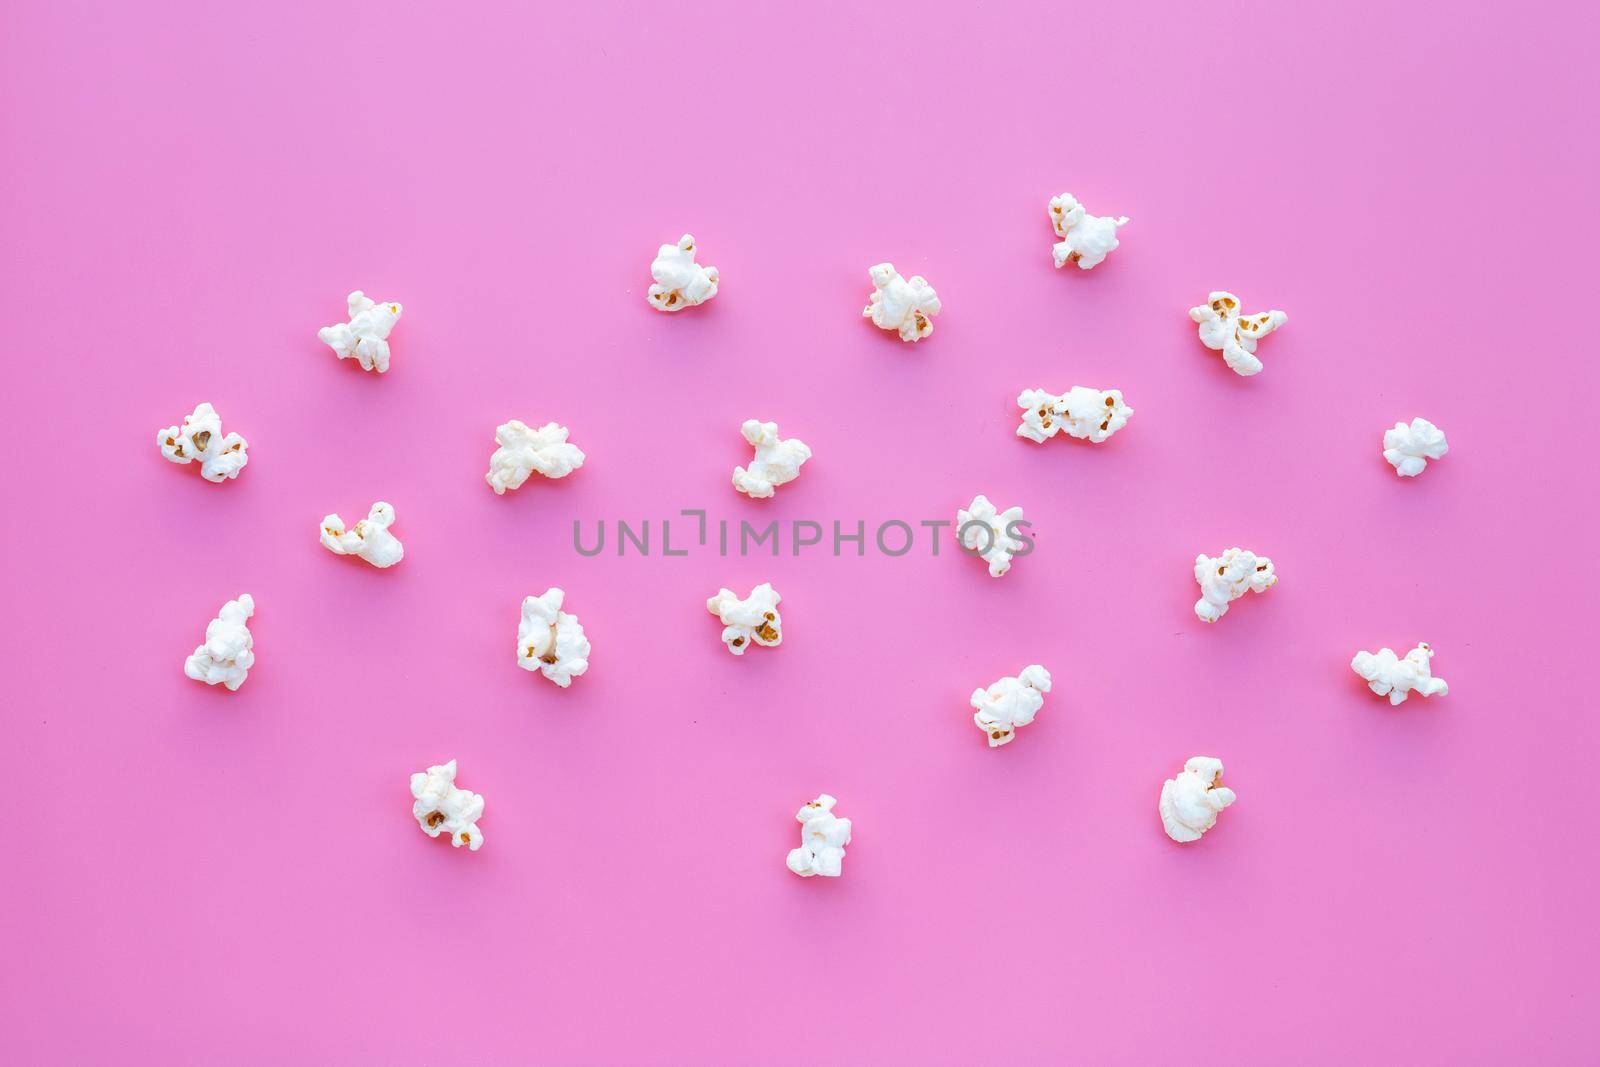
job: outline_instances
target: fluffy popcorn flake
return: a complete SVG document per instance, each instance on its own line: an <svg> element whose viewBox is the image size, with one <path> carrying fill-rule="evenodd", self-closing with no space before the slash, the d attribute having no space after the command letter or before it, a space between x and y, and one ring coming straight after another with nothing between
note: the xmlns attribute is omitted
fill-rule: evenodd
<svg viewBox="0 0 1600 1067"><path fill-rule="evenodd" d="M1360 650L1352 659L1351 668L1366 681L1371 691L1380 696L1387 696L1392 706L1404 703L1413 692L1424 697L1448 694L1448 686L1445 680L1432 675L1430 661L1435 652L1427 643L1420 643L1402 658L1386 646L1375 654Z"/></svg>
<svg viewBox="0 0 1600 1067"><path fill-rule="evenodd" d="M241 594L237 599L228 601L216 617L206 626L205 641L185 660L184 671L189 678L211 685L223 684L229 691L236 691L245 681L254 662L253 638L246 621L254 614L254 602L251 594Z"/></svg>
<svg viewBox="0 0 1600 1067"><path fill-rule="evenodd" d="M1074 385L1067 393L1057 395L1041 389L1028 389L1018 394L1017 403L1022 412L1022 420L1016 431L1019 437L1041 443L1059 434L1100 444L1127 424L1135 410L1124 402L1121 390L1100 390Z"/></svg>
<svg viewBox="0 0 1600 1067"><path fill-rule="evenodd" d="M703 266L696 263L697 248L693 235L684 234L676 244L662 244L650 267L654 283L648 288L647 299L651 305L660 311L675 312L707 302L718 292L719 272L715 266Z"/></svg>
<svg viewBox="0 0 1600 1067"><path fill-rule="evenodd" d="M1236 796L1232 790L1222 786L1223 764L1214 757L1196 756L1187 761L1182 772L1174 779L1166 780L1161 791L1158 808L1165 832L1172 840L1182 843L1196 841L1216 823L1219 812L1235 802Z"/></svg>
<svg viewBox="0 0 1600 1067"><path fill-rule="evenodd" d="M421 829L432 838L447 834L453 847L466 846L474 852L483 846L483 836L477 825L484 812L484 799L481 795L456 787L457 762L453 759L446 764L431 766L424 772L413 773L410 778L411 791L414 798L413 812Z"/></svg>
<svg viewBox="0 0 1600 1067"><path fill-rule="evenodd" d="M956 525L957 539L963 550L978 556L988 563L989 574L996 578L1003 576L1010 569L1013 556L1030 550L1032 544L1015 533L1024 524L1022 507L1015 506L1001 512L983 495L976 496L968 508L958 510Z"/></svg>
<svg viewBox="0 0 1600 1067"><path fill-rule="evenodd" d="M1119 246L1116 230L1129 222L1128 217L1102 217L1089 214L1080 202L1069 193L1063 193L1049 201L1049 213L1056 236L1063 239L1053 247L1054 264L1058 269L1071 262L1086 271L1102 263L1107 255Z"/></svg>
<svg viewBox="0 0 1600 1067"><path fill-rule="evenodd" d="M1277 580L1272 559L1234 546L1216 558L1198 554L1194 567L1194 575L1202 593L1195 606L1196 615L1204 622L1214 622L1227 613L1230 603L1248 592L1262 593L1275 584Z"/></svg>
<svg viewBox="0 0 1600 1067"><path fill-rule="evenodd" d="M1418 417L1409 424L1397 422L1393 428L1386 431L1383 438L1383 458L1395 468L1398 477L1415 477L1426 468L1428 460L1438 460L1448 452L1448 444L1444 433L1428 420Z"/></svg>
<svg viewBox="0 0 1600 1067"><path fill-rule="evenodd" d="M706 602L708 611L719 618L724 625L722 639L731 653L742 656L752 644L776 648L782 641L781 616L776 608L782 598L769 582L754 587L750 596L742 601L731 589L723 588Z"/></svg>
<svg viewBox="0 0 1600 1067"><path fill-rule="evenodd" d="M869 273L874 289L862 314L881 329L897 331L902 341L915 342L933 333L933 318L941 311L941 303L933 287L920 274L904 279L890 263L881 263L870 268Z"/></svg>
<svg viewBox="0 0 1600 1067"><path fill-rule="evenodd" d="M237 433L222 434L220 417L210 403L200 403L192 413L184 418L182 426L174 426L158 431L157 442L162 455L171 462L182 465L198 462L203 479L215 483L236 478L248 461L246 440Z"/></svg>
<svg viewBox="0 0 1600 1067"><path fill-rule="evenodd" d="M373 504L366 519L359 520L348 530L339 514L331 514L324 517L320 529L320 538L322 545L337 555L355 556L380 569L396 565L403 557L403 545L390 529L396 518L395 509L390 503L380 501Z"/></svg>
<svg viewBox="0 0 1600 1067"><path fill-rule="evenodd" d="M837 800L829 794L823 794L799 809L796 818L801 825L801 845L788 853L787 865L791 871L803 877L821 876L840 877L846 847L851 841L851 821L831 814Z"/></svg>
<svg viewBox="0 0 1600 1067"><path fill-rule="evenodd" d="M562 610L565 594L562 589L553 587L538 597L528 596L523 600L518 631L517 663L525 670L542 672L544 676L562 688L569 687L573 678L587 672L591 646L578 617Z"/></svg>
<svg viewBox="0 0 1600 1067"><path fill-rule="evenodd" d="M355 358L363 370L384 373L389 369L390 350L387 338L401 315L403 308L399 302L374 302L359 289L348 295L348 322L323 327L318 332L318 339L330 346L339 359Z"/></svg>
<svg viewBox="0 0 1600 1067"><path fill-rule="evenodd" d="M1287 313L1277 310L1250 315L1241 314L1239 298L1228 292L1215 291L1210 293L1207 304L1189 309L1191 319L1199 325L1198 332L1200 339L1209 349L1222 352L1226 365L1242 376L1251 376L1261 371L1263 365L1255 354L1259 340L1286 323Z"/></svg>
<svg viewBox="0 0 1600 1067"><path fill-rule="evenodd" d="M994 748L1010 743L1015 738L1017 729L1031 723L1044 703L1043 695L1051 690L1051 675L1042 665L1033 664L1023 669L1018 676L1002 678L984 689L976 689L971 696L971 706L976 709L973 722L986 734L989 747Z"/></svg>
<svg viewBox="0 0 1600 1067"><path fill-rule="evenodd" d="M511 420L497 428L495 438L498 447L491 456L486 481L497 495L519 488L536 472L547 478L563 478L582 466L586 458L582 450L568 442L569 429L552 421L535 430L518 420Z"/></svg>
<svg viewBox="0 0 1600 1067"><path fill-rule="evenodd" d="M749 467L735 466L731 482L737 491L756 499L774 497L775 488L796 479L801 467L812 455L810 448L800 439L780 439L777 424L750 419L741 424L741 432L754 449L754 457Z"/></svg>

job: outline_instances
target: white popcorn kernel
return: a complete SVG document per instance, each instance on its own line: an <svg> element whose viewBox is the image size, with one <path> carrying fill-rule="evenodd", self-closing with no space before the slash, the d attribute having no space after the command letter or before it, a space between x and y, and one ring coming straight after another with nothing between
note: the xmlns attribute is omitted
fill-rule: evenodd
<svg viewBox="0 0 1600 1067"><path fill-rule="evenodd" d="M1448 695L1448 686L1445 680L1432 675L1430 663L1435 651L1426 643L1421 643L1400 659L1391 648L1383 647L1375 654L1360 650L1353 658L1351 664L1352 669L1365 680L1373 693L1388 697L1391 705L1398 705L1406 701L1413 691L1424 697Z"/></svg>
<svg viewBox="0 0 1600 1067"><path fill-rule="evenodd" d="M495 438L498 447L491 456L486 481L497 495L503 495L507 490L520 488L534 472L553 479L565 477L582 466L586 458L582 450L568 442L569 429L552 421L535 430L518 420L511 420L497 428Z"/></svg>
<svg viewBox="0 0 1600 1067"><path fill-rule="evenodd" d="M432 766L425 772L413 773L410 778L411 791L414 798L413 812L421 829L432 838L447 834L453 847L465 845L474 852L483 846L483 835L476 822L483 816L485 802L481 795L456 787L457 762L453 759L446 764Z"/></svg>
<svg viewBox="0 0 1600 1067"><path fill-rule="evenodd" d="M587 672L591 645L577 616L561 610L566 595L561 588L553 587L538 597L528 596L523 600L518 631L517 663L525 670L542 672L544 676L562 688L568 687L573 679Z"/></svg>
<svg viewBox="0 0 1600 1067"><path fill-rule="evenodd" d="M324 517L320 529L320 538L322 545L337 555L355 556L380 569L392 566L403 559L403 544L389 531L396 518L395 509L390 503L380 501L373 504L366 519L357 521L347 532L343 519L336 513Z"/></svg>
<svg viewBox="0 0 1600 1067"><path fill-rule="evenodd" d="M1067 393L1056 395L1041 389L1028 389L1018 394L1017 403L1022 411L1022 420L1016 431L1018 436L1041 443L1061 433L1073 438L1102 443L1126 425L1135 410L1124 402L1121 390L1100 390L1074 385Z"/></svg>
<svg viewBox="0 0 1600 1067"><path fill-rule="evenodd" d="M801 825L801 845L788 853L787 865L790 870L803 877L817 876L837 877L841 875L846 846L851 842L851 821L832 815L837 799L827 794L823 794L799 809L796 818Z"/></svg>
<svg viewBox="0 0 1600 1067"><path fill-rule="evenodd" d="M978 689L973 692L970 703L976 710L973 721L986 734L989 747L994 748L1007 744L1014 740L1017 728L1030 724L1044 703L1043 695L1051 690L1051 676L1047 669L1039 664L1026 666L1018 676L1002 678L984 689Z"/></svg>
<svg viewBox="0 0 1600 1067"><path fill-rule="evenodd" d="M741 601L731 589L723 588L706 602L708 611L718 617L724 625L722 639L732 654L741 655L753 644L776 648L782 641L781 617L776 607L782 598L769 582L755 587L749 597Z"/></svg>
<svg viewBox="0 0 1600 1067"><path fill-rule="evenodd" d="M1082 270L1092 269L1103 261L1107 255L1118 247L1117 229L1129 222L1128 217L1103 217L1090 215L1079 201L1069 193L1063 193L1049 201L1049 212L1056 235L1063 239L1053 247L1053 258L1057 270L1072 261Z"/></svg>
<svg viewBox="0 0 1600 1067"><path fill-rule="evenodd" d="M919 274L908 279L902 278L890 263L882 263L869 268L869 275L875 288L862 314L881 329L897 331L901 340L915 342L933 333L932 318L941 311L941 303L933 287Z"/></svg>
<svg viewBox="0 0 1600 1067"><path fill-rule="evenodd" d="M1272 559L1234 546L1216 558L1198 554L1194 567L1195 578L1200 587L1201 595L1195 606L1196 615L1204 622L1214 622L1227 613L1230 602L1244 595L1246 591L1261 593L1275 584L1277 580Z"/></svg>
<svg viewBox="0 0 1600 1067"><path fill-rule="evenodd" d="M158 431L157 442L163 456L169 461L182 465L199 462L201 475L205 480L216 483L236 478L248 461L246 440L237 433L222 434L220 417L210 403L201 403L185 418L181 427L175 426Z"/></svg>
<svg viewBox="0 0 1600 1067"><path fill-rule="evenodd" d="M1199 325L1198 335L1208 349L1222 352L1226 365L1242 376L1252 376L1264 367L1255 354L1259 339L1287 323L1287 313L1275 310L1248 316L1242 315L1238 298L1228 292L1214 291L1209 294L1208 304L1190 308L1190 318Z"/></svg>
<svg viewBox="0 0 1600 1067"><path fill-rule="evenodd" d="M1383 458L1394 467L1399 477L1414 477L1424 470L1429 459L1438 460L1448 452L1448 444L1444 433L1428 420L1419 417L1412 420L1409 426L1403 422L1397 422L1393 428L1385 432Z"/></svg>
<svg viewBox="0 0 1600 1067"><path fill-rule="evenodd" d="M185 660L184 671L189 678L211 685L223 684L229 691L236 691L245 681L254 662L253 639L246 622L255 613L252 595L243 594L236 599L228 601L216 617L206 626L205 641Z"/></svg>
<svg viewBox="0 0 1600 1067"><path fill-rule="evenodd" d="M984 494L976 496L968 508L958 510L956 525L957 538L962 549L981 558L988 563L990 576L997 578L1003 576L1010 569L1013 556L1020 552L1026 554L1031 548L1031 542L1015 533L1024 524L1022 507L1016 505L1000 513Z"/></svg>
<svg viewBox="0 0 1600 1067"><path fill-rule="evenodd" d="M1236 801L1236 795L1232 790L1221 786L1223 767L1221 761L1213 757L1197 756L1186 761L1182 772L1174 779L1166 779L1161 792L1158 808L1165 832L1174 841L1185 843L1197 840L1216 823L1219 812Z"/></svg>
<svg viewBox="0 0 1600 1067"><path fill-rule="evenodd" d="M676 244L662 244L650 267L654 283L648 288L647 299L651 305L660 311L675 312L707 302L718 293L719 273L715 266L701 266L695 262L697 251L694 236L685 233Z"/></svg>
<svg viewBox="0 0 1600 1067"><path fill-rule="evenodd" d="M348 322L323 327L318 332L318 338L330 346L339 359L356 358L363 370L384 373L389 369L390 351L387 338L404 310L399 302L376 302L366 296L360 289L348 295Z"/></svg>
<svg viewBox="0 0 1600 1067"><path fill-rule="evenodd" d="M750 467L735 466L731 482L737 491L756 499L774 497L775 487L797 479L800 468L812 455L810 448L800 439L780 439L777 424L750 419L741 425L741 433L756 451Z"/></svg>

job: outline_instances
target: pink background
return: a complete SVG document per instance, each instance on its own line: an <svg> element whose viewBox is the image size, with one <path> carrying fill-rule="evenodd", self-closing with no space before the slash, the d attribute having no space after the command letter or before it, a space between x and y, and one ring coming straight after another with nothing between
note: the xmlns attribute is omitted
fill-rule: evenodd
<svg viewBox="0 0 1600 1067"><path fill-rule="evenodd" d="M1575 2L1508 23L1491 7L1073 4L676 7L364 4L106 6L21 0L0 15L5 179L0 184L0 329L7 361L3 648L9 843L3 870L0 1059L19 1061L742 1062L1261 1062L1593 1060L1577 1022L1595 1009L1594 605L1593 22ZM948 519L976 493L1027 508L1040 548L1000 582L950 548L900 558L579 557L572 520L659 519L701 506L715 519ZM1076 384L1122 388L1138 415L1106 446L1015 439L1017 391ZM519 600L560 584L594 640L591 672L564 692L513 663ZM564 422L590 458L577 475L496 498L482 482L497 422ZM1218 286L1292 315L1248 381L1200 346L1184 311ZM1169 843L1154 812L1161 781L1197 752L1221 756L1241 800L1197 846ZM425 839L410 816L409 773L452 757L488 805L480 854ZM249 469L220 487L161 460L152 435L204 400L250 440ZM186 680L180 666L225 598L254 593L258 666L235 695ZM931 279L946 303L931 340L904 346L861 321L869 265L884 259ZM406 304L388 376L366 376L315 341L353 287ZM1208 629L1193 617L1192 557L1237 543L1272 555L1282 581ZM1046 200L1068 188L1098 212L1132 215L1119 252L1093 273L1053 270ZM1037 660L1058 679L1038 722L994 752L970 723L969 692ZM1451 695L1390 710L1347 669L1353 651L1431 641ZM727 485L751 415L810 442L816 457L774 501L750 502ZM667 318L643 301L653 249L688 229L725 280L714 304ZM840 881L800 880L784 870L798 805L823 789L859 827ZM783 593L783 647L730 658L703 598L771 579ZM316 546L325 512L356 518L378 497L397 505L406 561L382 574ZM1384 428L1419 414L1447 429L1451 455L1405 482L1378 457Z"/></svg>

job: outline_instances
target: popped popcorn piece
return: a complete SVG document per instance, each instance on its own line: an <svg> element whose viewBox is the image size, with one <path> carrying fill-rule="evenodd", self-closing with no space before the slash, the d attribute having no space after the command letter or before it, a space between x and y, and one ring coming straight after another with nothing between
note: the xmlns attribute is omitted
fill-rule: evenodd
<svg viewBox="0 0 1600 1067"><path fill-rule="evenodd" d="M777 609L781 597L769 582L754 587L749 598L742 600L729 588L721 588L717 594L707 600L707 608L710 613L717 615L724 625L722 639L732 654L743 655L752 643L767 647L777 647L782 641L781 617Z"/></svg>
<svg viewBox="0 0 1600 1067"><path fill-rule="evenodd" d="M1401 658L1390 648L1384 647L1375 654L1360 650L1351 661L1351 668L1366 681L1372 692L1380 696L1387 696L1392 706L1405 702L1413 691L1424 697L1448 694L1448 686L1445 680L1432 675L1430 661L1435 651L1424 641Z"/></svg>
<svg viewBox="0 0 1600 1067"><path fill-rule="evenodd" d="M741 433L755 449L754 459L749 467L735 466L731 482L736 490L753 498L771 498L776 487L797 479L800 468L812 455L810 448L800 439L780 439L777 424L750 419L741 424Z"/></svg>
<svg viewBox="0 0 1600 1067"><path fill-rule="evenodd" d="M322 545L337 555L356 556L381 569L397 564L403 557L403 544L389 531L396 518L395 509L390 503L380 501L373 504L366 519L359 520L347 531L343 520L337 513L324 516L320 529L320 538Z"/></svg>
<svg viewBox="0 0 1600 1067"><path fill-rule="evenodd" d="M230 691L236 691L246 681L249 669L254 664L253 637L246 622L254 614L254 603L251 594L241 594L237 599L228 601L215 618L206 626L205 641L185 660L184 671L189 678L211 685L222 684Z"/></svg>
<svg viewBox="0 0 1600 1067"><path fill-rule="evenodd" d="M979 494L968 508L958 510L956 529L958 542L964 551L980 557L988 563L990 576L997 578L1003 576L1010 569L1013 555L1030 553L1033 541L1019 535L1018 531L1029 524L1023 521L1023 509L1017 505L1000 513L985 495Z"/></svg>
<svg viewBox="0 0 1600 1067"><path fill-rule="evenodd" d="M572 679L587 672L591 645L577 616L561 610L565 594L560 587L552 587L539 597L529 596L523 600L518 634L517 663L525 670L542 672L544 676L562 688L568 687Z"/></svg>
<svg viewBox="0 0 1600 1067"><path fill-rule="evenodd" d="M826 877L839 877L842 872L842 861L845 855L844 847L851 842L851 820L833 816L832 810L837 802L833 795L823 794L799 809L796 818L801 824L801 845L788 853L787 865L791 871L803 877L819 875Z"/></svg>
<svg viewBox="0 0 1600 1067"><path fill-rule="evenodd" d="M1017 403L1022 410L1022 421L1016 430L1017 436L1041 443L1061 433L1095 443L1102 443L1127 424L1134 410L1124 402L1121 390L1100 390L1074 385L1067 393L1056 395L1041 389L1028 389L1018 394Z"/></svg>
<svg viewBox="0 0 1600 1067"><path fill-rule="evenodd" d="M1031 723L1044 703L1043 694L1051 690L1051 678L1047 669L1035 663L1024 668L1017 677L1003 677L985 689L975 689L970 702L975 709L974 722L987 736L989 747L994 748L1010 743L1015 737L1016 729Z"/></svg>
<svg viewBox="0 0 1600 1067"><path fill-rule="evenodd" d="M1063 239L1053 247L1054 264L1058 270L1069 262L1076 263L1080 269L1087 270L1099 265L1109 253L1119 247L1116 230L1129 222L1128 217L1103 217L1090 215L1079 201L1068 192L1050 199L1049 212L1056 235Z"/></svg>
<svg viewBox="0 0 1600 1067"><path fill-rule="evenodd" d="M1221 786L1223 767L1221 761L1213 757L1197 756L1186 761L1182 772L1174 779L1165 780L1161 793L1158 808L1165 832L1174 841L1185 843L1197 840L1216 823L1219 812L1236 801L1236 795L1232 790Z"/></svg>
<svg viewBox="0 0 1600 1067"><path fill-rule="evenodd" d="M1213 291L1208 298L1209 304L1190 308L1191 320L1199 324L1198 336L1209 349L1221 351L1227 365L1241 376L1252 376L1264 367L1255 354L1258 341L1286 323L1287 313L1275 310L1248 316L1242 315L1238 298L1229 292Z"/></svg>
<svg viewBox="0 0 1600 1067"><path fill-rule="evenodd" d="M662 244L651 266L651 273L655 283L648 289L647 298L652 306L661 311L674 312L707 302L717 294L720 273L715 266L701 266L695 262L696 248L694 236L685 233L675 245Z"/></svg>
<svg viewBox="0 0 1600 1067"><path fill-rule="evenodd" d="M1195 578L1200 587L1201 595L1195 606L1196 615L1204 622L1214 622L1227 613L1230 602L1242 596L1246 591L1261 593L1276 583L1277 579L1271 559L1234 546L1216 558L1198 554L1194 567Z"/></svg>
<svg viewBox="0 0 1600 1067"><path fill-rule="evenodd" d="M1383 435L1384 459L1394 467L1399 477L1414 477L1424 470L1429 459L1438 460L1448 452L1448 444L1444 433L1428 420L1418 417L1408 425L1400 421Z"/></svg>
<svg viewBox="0 0 1600 1067"><path fill-rule="evenodd" d="M330 346L339 359L356 358L363 370L384 373L389 369L390 351L387 338L404 310L399 302L376 302L365 296L361 290L355 290L347 297L349 322L322 327L318 332L318 338Z"/></svg>
<svg viewBox="0 0 1600 1067"><path fill-rule="evenodd" d="M409 785L414 799L413 812L421 829L432 838L447 834L453 847L468 846L473 852L481 848L484 840L476 821L483 816L485 802L481 795L456 787L457 761L453 759L446 764L432 766L425 772L412 773Z"/></svg>
<svg viewBox="0 0 1600 1067"><path fill-rule="evenodd" d="M933 333L932 318L941 311L941 303L933 287L919 274L908 279L902 278L890 263L881 263L870 268L868 272L875 289L862 313L881 329L897 331L902 341L917 341Z"/></svg>
<svg viewBox="0 0 1600 1067"><path fill-rule="evenodd" d="M582 466L586 457L580 448L568 442L569 429L552 421L535 430L515 418L496 428L495 440L498 447L491 456L486 481L497 495L503 495L507 490L520 488L534 471L552 479L565 477Z"/></svg>
<svg viewBox="0 0 1600 1067"><path fill-rule="evenodd" d="M220 417L210 403L202 403L184 419L181 427L174 426L158 431L157 442L163 456L169 461L182 465L199 462L201 475L205 480L216 483L235 478L248 462L246 440L237 433L222 434Z"/></svg>

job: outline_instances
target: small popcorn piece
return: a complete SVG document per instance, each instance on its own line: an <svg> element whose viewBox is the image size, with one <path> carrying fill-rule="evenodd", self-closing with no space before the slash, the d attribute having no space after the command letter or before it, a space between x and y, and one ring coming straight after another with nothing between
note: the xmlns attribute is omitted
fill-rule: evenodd
<svg viewBox="0 0 1600 1067"><path fill-rule="evenodd" d="M519 488L536 472L547 478L556 479L565 477L582 466L586 458L582 450L568 442L569 429L552 421L535 430L518 420L511 420L497 428L495 438L498 447L491 456L486 481L497 495Z"/></svg>
<svg viewBox="0 0 1600 1067"><path fill-rule="evenodd" d="M414 798L413 812L421 829L432 839L446 833L453 847L466 846L474 852L483 846L483 836L477 825L484 812L484 799L481 795L456 787L457 762L453 759L446 764L432 766L425 772L413 773L410 778L411 792Z"/></svg>
<svg viewBox="0 0 1600 1067"><path fill-rule="evenodd" d="M246 680L250 668L254 665L253 638L246 621L254 615L254 602L251 594L241 594L237 599L228 601L217 616L206 626L205 641L185 660L184 671L189 678L211 685L223 684L229 691L237 691Z"/></svg>
<svg viewBox="0 0 1600 1067"><path fill-rule="evenodd" d="M1201 595L1195 606L1196 615L1204 622L1214 622L1227 613L1230 603L1248 592L1262 593L1275 584L1277 580L1272 559L1234 546L1216 558L1198 554L1194 567L1195 578L1200 587Z"/></svg>
<svg viewBox="0 0 1600 1067"><path fill-rule="evenodd" d="M701 266L695 262L697 251L694 236L685 233L676 244L662 244L650 267L654 281L647 293L647 302L660 311L675 312L707 302L718 293L719 273L715 266Z"/></svg>
<svg viewBox="0 0 1600 1067"><path fill-rule="evenodd" d="M777 424L750 419L742 423L741 432L756 452L749 467L735 466L731 482L737 491L756 499L774 497L775 488L796 479L801 467L812 455L811 449L802 441L793 438L785 440L779 437Z"/></svg>
<svg viewBox="0 0 1600 1067"><path fill-rule="evenodd" d="M846 845L851 842L851 820L836 817L831 813L837 801L832 795L823 794L799 809L796 818L801 825L801 845L788 853L787 865L791 871L803 877L821 876L838 878L841 874Z"/></svg>
<svg viewBox="0 0 1600 1067"><path fill-rule="evenodd" d="M1448 694L1448 685L1444 679L1432 675L1430 661L1435 652L1427 643L1421 643L1401 658L1391 648L1383 647L1375 654L1360 650L1351 661L1351 668L1366 681L1372 692L1380 696L1387 696L1392 706L1402 704L1414 692L1423 697Z"/></svg>
<svg viewBox="0 0 1600 1067"><path fill-rule="evenodd" d="M1050 200L1049 213L1056 236L1063 239L1053 247L1053 258L1057 270L1070 262L1087 271L1098 265L1119 246L1116 230L1129 222L1128 217L1103 217L1090 215L1079 201L1068 192Z"/></svg>
<svg viewBox="0 0 1600 1067"><path fill-rule="evenodd" d="M941 303L933 287L919 274L908 279L902 278L890 263L882 263L869 268L869 275L875 288L862 314L881 329L897 331L902 341L915 342L933 333L933 318L941 311Z"/></svg>
<svg viewBox="0 0 1600 1067"><path fill-rule="evenodd" d="M1127 424L1135 410L1124 402L1121 390L1100 390L1074 385L1067 393L1056 395L1041 389L1028 389L1018 394L1017 403L1022 412L1022 420L1016 431L1017 436L1040 443L1060 434L1098 444L1103 442Z"/></svg>
<svg viewBox="0 0 1600 1067"><path fill-rule="evenodd" d="M1415 477L1426 468L1428 460L1438 460L1448 452L1448 444L1444 433L1428 420L1419 417L1412 420L1409 426L1403 422L1397 422L1393 428L1385 432L1383 458L1394 467L1399 477Z"/></svg>
<svg viewBox="0 0 1600 1067"><path fill-rule="evenodd" d="M733 655L743 655L752 644L775 648L782 642L781 619L777 606L782 598L769 582L755 587L749 597L741 601L731 589L723 588L706 602L708 611L719 618L724 625L722 640Z"/></svg>
<svg viewBox="0 0 1600 1067"><path fill-rule="evenodd" d="M538 597L528 596L523 600L518 634L517 662L524 670L540 672L559 687L568 688L573 678L587 672L591 646L578 617L561 610L565 594L561 588L553 587Z"/></svg>
<svg viewBox="0 0 1600 1067"><path fill-rule="evenodd" d="M1033 664L1023 669L1018 676L1002 678L985 689L977 689L972 693L971 706L976 709L973 722L986 734L989 747L994 748L1008 744L1015 738L1017 728L1031 723L1044 703L1043 695L1051 690L1051 675L1042 665Z"/></svg>
<svg viewBox="0 0 1600 1067"><path fill-rule="evenodd" d="M236 478L248 461L246 440L237 433L222 434L220 417L210 403L200 403L192 414L185 417L181 427L175 426L158 431L157 442L162 455L171 462L182 465L198 462L203 479L215 483Z"/></svg>
<svg viewBox="0 0 1600 1067"><path fill-rule="evenodd" d="M1226 364L1241 376L1251 376L1261 371L1263 365L1255 354L1259 340L1286 323L1287 313L1277 310L1245 316L1241 314L1239 299L1229 292L1214 291L1209 294L1209 304L1191 308L1189 313L1192 320L1199 324L1198 335L1207 348L1222 352Z"/></svg>
<svg viewBox="0 0 1600 1067"><path fill-rule="evenodd" d="M376 302L366 296L360 289L347 296L349 322L322 327L318 332L318 339L330 346L339 359L356 358L363 370L383 374L389 369L390 350L387 338L401 315L403 308L399 302Z"/></svg>
<svg viewBox="0 0 1600 1067"><path fill-rule="evenodd" d="M324 516L320 529L321 544L336 555L356 556L381 569L396 565L403 557L403 545L390 529L396 518L395 509L390 503L380 501L373 504L366 519L360 520L347 531L343 520L337 513Z"/></svg>
<svg viewBox="0 0 1600 1067"><path fill-rule="evenodd" d="M1000 578L1010 569L1013 555L1031 552L1032 541L1022 537L1018 531L1030 524L1023 520L1023 509L1017 505L1000 513L984 494L976 496L968 508L957 510L956 535L961 548L968 553L979 557L988 563L990 576Z"/></svg>
<svg viewBox="0 0 1600 1067"><path fill-rule="evenodd" d="M1161 788L1161 826L1173 840L1181 843L1200 840L1200 836L1217 824L1217 813L1239 798L1222 785L1222 761L1209 756L1196 756L1183 765L1183 772L1175 778L1168 778Z"/></svg>

